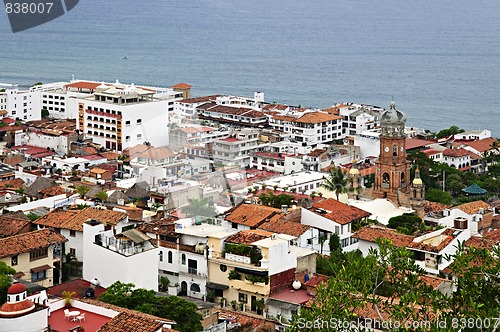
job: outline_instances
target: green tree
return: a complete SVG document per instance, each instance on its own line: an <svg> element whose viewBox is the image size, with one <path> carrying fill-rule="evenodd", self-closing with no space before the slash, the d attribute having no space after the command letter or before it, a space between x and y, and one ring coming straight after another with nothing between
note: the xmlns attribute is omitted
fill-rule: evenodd
<svg viewBox="0 0 500 332"><path fill-rule="evenodd" d="M453 199L453 197L447 192L443 191L439 189L432 188L428 190L427 190L425 194L425 199L429 201L436 202L448 205L450 205Z"/></svg>
<svg viewBox="0 0 500 332"><path fill-rule="evenodd" d="M450 127L451 128L440 130L436 136L438 138L450 137L449 136L464 132L465 130L460 128L456 126L452 126Z"/></svg>
<svg viewBox="0 0 500 332"><path fill-rule="evenodd" d="M98 192L95 196L95 198L102 202L103 203L107 200L108 196L107 192L105 191L102 191Z"/></svg>
<svg viewBox="0 0 500 332"><path fill-rule="evenodd" d="M293 195L283 194L276 195L272 192L268 192L270 193L263 193L258 196L260 202L264 205L279 208L283 205L291 206L294 202L294 197Z"/></svg>
<svg viewBox="0 0 500 332"><path fill-rule="evenodd" d="M42 108L41 111L41 117L44 119L49 117L50 115L49 111L45 108Z"/></svg>
<svg viewBox="0 0 500 332"><path fill-rule="evenodd" d="M348 184L349 184L348 178L346 172L339 167L335 167L330 170L330 174L324 180L321 186L327 190L335 193L338 201L340 194L347 193Z"/></svg>
<svg viewBox="0 0 500 332"><path fill-rule="evenodd" d="M330 236L329 243L330 252L334 252L340 250L341 250L341 248L340 239L338 235L334 233L333 232Z"/></svg>
<svg viewBox="0 0 500 332"><path fill-rule="evenodd" d="M450 174L446 179L446 188L453 194L451 195L456 195L460 193L461 189L465 188L465 186L462 181L462 178L457 174Z"/></svg>
<svg viewBox="0 0 500 332"><path fill-rule="evenodd" d="M89 187L82 185L80 185L75 188L76 194L77 192L80 196L80 198L84 198L85 194L89 191Z"/></svg>
<svg viewBox="0 0 500 332"><path fill-rule="evenodd" d="M10 287L12 283L11 280L11 276L15 274L16 272L13 268L9 267L5 262L1 261L0 262L0 303L4 303L7 299L7 291L9 287Z"/></svg>
<svg viewBox="0 0 500 332"><path fill-rule="evenodd" d="M197 311L197 305L176 296L170 296L162 297L156 296L155 291L141 288L135 288L135 285L130 283L122 283L118 281L108 287L106 292L99 297L99 300L126 308L135 310L176 321L177 322L176 329L183 332L200 331L203 329L201 322L202 317Z"/></svg>
<svg viewBox="0 0 500 332"><path fill-rule="evenodd" d="M413 214L405 214L390 218L388 224L389 228L395 229L402 233L410 235L414 234L418 230L424 230L424 224L422 220L417 215Z"/></svg>
<svg viewBox="0 0 500 332"><path fill-rule="evenodd" d="M188 205L181 208L182 212L186 214L189 217L201 216L208 217L213 217L217 215L217 211L214 206L210 204L210 198L203 198L201 199L188 199Z"/></svg>

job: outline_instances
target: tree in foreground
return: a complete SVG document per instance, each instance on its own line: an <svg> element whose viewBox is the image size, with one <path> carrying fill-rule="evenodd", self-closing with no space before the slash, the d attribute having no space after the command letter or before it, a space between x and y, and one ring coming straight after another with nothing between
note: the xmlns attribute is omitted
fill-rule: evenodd
<svg viewBox="0 0 500 332"><path fill-rule="evenodd" d="M11 285L12 284L10 276L15 274L16 272L13 268L9 267L5 262L1 261L0 262L0 303L4 303L6 301L7 297L7 291L8 289Z"/></svg>
<svg viewBox="0 0 500 332"><path fill-rule="evenodd" d="M372 250L366 258L354 252L346 254L342 259L333 257L323 262L331 276L327 283L318 286L317 294L310 308L302 309L292 324L291 331L370 331L357 324L359 319L367 316L393 328L383 329L389 331L459 331L462 325L462 331L500 331L500 249L496 248L491 252L486 249L466 248L460 244L449 268L455 277L453 283L457 290L448 296L428 285L423 277L426 272L414 264L413 253L405 248L396 248L387 240L378 241L379 250ZM347 321L347 328L340 329L333 326L332 322L342 323L344 328Z"/></svg>
<svg viewBox="0 0 500 332"><path fill-rule="evenodd" d="M184 332L200 331L203 330L201 323L202 316L197 312L197 305L176 296L169 296L161 297L157 296L153 290L148 290L141 288L135 288L135 285L130 283L124 283L117 281L108 287L106 292L99 297L99 300L122 307L135 310L156 316L172 320L176 322L175 329Z"/></svg>

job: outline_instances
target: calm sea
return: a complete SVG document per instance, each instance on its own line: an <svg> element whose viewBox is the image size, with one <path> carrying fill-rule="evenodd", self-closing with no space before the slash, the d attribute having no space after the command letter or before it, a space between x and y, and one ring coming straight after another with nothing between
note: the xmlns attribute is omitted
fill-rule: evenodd
<svg viewBox="0 0 500 332"><path fill-rule="evenodd" d="M437 130L455 124L468 129L489 129L500 137L500 4L498 0L459 1L443 0L398 1L394 0L315 0L309 1L287 0L206 0L184 1L81 0L77 7L62 17L34 29L12 34L5 13L0 13L0 82L27 84L67 80L74 74L76 78L128 82L167 86L183 81L193 85L193 95L217 93L252 95L254 91L265 91L266 100L304 106L325 107L337 102L349 101L385 106L394 98L399 109L407 113L411 125Z"/></svg>

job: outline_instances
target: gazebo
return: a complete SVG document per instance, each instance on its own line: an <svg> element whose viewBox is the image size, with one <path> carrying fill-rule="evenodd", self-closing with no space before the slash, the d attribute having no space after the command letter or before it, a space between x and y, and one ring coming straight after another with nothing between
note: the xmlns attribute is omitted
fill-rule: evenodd
<svg viewBox="0 0 500 332"><path fill-rule="evenodd" d="M487 193L487 190L484 189L479 186L475 183L470 186L461 190L468 195L479 195Z"/></svg>

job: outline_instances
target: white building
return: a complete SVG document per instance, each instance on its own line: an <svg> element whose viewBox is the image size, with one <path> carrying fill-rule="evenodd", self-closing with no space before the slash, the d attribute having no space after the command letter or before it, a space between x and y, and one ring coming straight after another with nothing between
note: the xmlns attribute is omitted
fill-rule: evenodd
<svg viewBox="0 0 500 332"><path fill-rule="evenodd" d="M310 209L302 208L301 220L301 224L308 225L319 230L319 236L325 239L323 247L318 243L314 249L325 254L330 254L329 241L332 233L338 235L342 249L345 252L356 250L357 246L357 240L351 237L352 234L351 229L353 223L369 217L370 213L330 198L313 204Z"/></svg>
<svg viewBox="0 0 500 332"><path fill-rule="evenodd" d="M251 164L251 153L259 151L268 145L266 144L259 144L258 133L256 130L248 129L242 129L242 130L231 133L229 137L216 139L213 146L213 157L214 161L218 161L226 165L236 165L243 168Z"/></svg>
<svg viewBox="0 0 500 332"><path fill-rule="evenodd" d="M455 140L474 140L472 141L485 139L491 137L491 131L489 130L483 129L485 130L469 130L462 133L455 134L454 137Z"/></svg>
<svg viewBox="0 0 500 332"><path fill-rule="evenodd" d="M36 120L41 119L41 107L40 92L27 90L23 90L16 88L7 88L4 92L0 92L0 110L6 110L6 116L16 119L18 118L25 121Z"/></svg>
<svg viewBox="0 0 500 332"><path fill-rule="evenodd" d="M155 146L167 145L169 137L169 110L173 108L174 101L181 98L182 93L167 89L157 90L122 84L117 81L114 85L101 84L96 87L93 94L85 98L76 98L78 113L77 128L83 132L95 142L105 147L118 151L145 142Z"/></svg>
<svg viewBox="0 0 500 332"><path fill-rule="evenodd" d="M384 110L384 109L380 107L367 105L348 103L333 106L338 110L340 116L342 116L342 138L349 136L354 136L360 134L365 131L369 131L374 129L380 125L380 116Z"/></svg>
<svg viewBox="0 0 500 332"><path fill-rule="evenodd" d="M342 117L322 112L311 112L295 113L290 112L288 115L273 115L269 120L269 125L274 129L289 134L290 140L295 142L299 142L308 145L313 145L321 143L326 143L340 138L342 131Z"/></svg>
<svg viewBox="0 0 500 332"><path fill-rule="evenodd" d="M97 278L103 287L107 287L117 281L128 283L132 283L138 288L143 288L158 291L158 271L159 249L153 246L150 242L150 237L134 229L123 230L123 225L118 224L114 227L106 224L97 220L91 220L83 223L83 279L90 280Z"/></svg>
<svg viewBox="0 0 500 332"><path fill-rule="evenodd" d="M362 131L362 132L354 136L354 145L359 146L360 150L360 154L358 158L363 159L371 156L378 157L380 152L380 132L372 131Z"/></svg>
<svg viewBox="0 0 500 332"><path fill-rule="evenodd" d="M326 175L326 173L316 172L305 171L301 172L295 173L292 174L274 177L263 181L260 181L253 183L259 185L265 185L268 187L272 188L276 186L279 188L287 188L287 191L294 190L298 193L304 193L308 194L312 191L318 191L318 190L323 182Z"/></svg>
<svg viewBox="0 0 500 332"><path fill-rule="evenodd" d="M460 170L466 170L470 169L471 163L470 153L467 149L459 148L457 149L447 149L442 152L443 157L442 162L453 168L456 168Z"/></svg>

